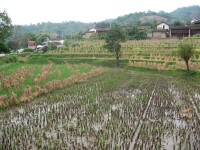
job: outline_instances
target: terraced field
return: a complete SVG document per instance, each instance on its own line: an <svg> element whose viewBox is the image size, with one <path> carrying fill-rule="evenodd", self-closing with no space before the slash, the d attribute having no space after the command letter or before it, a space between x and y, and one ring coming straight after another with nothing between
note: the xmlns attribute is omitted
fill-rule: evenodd
<svg viewBox="0 0 200 150"><path fill-rule="evenodd" d="M177 49L180 42L185 42L182 40L173 39L169 39L167 40L148 40L132 41L128 41L124 43L122 43L122 49L121 60L125 60L129 63L126 64L130 66L144 67L162 70L184 69L185 69L185 65L184 63L179 57L177 53ZM52 51L48 53L51 54L56 55L60 54L65 55L65 60L78 59L90 59L115 60L115 56L114 54L109 52L103 47L105 43L104 41L100 41L96 40L94 41L84 41L78 42L79 46L75 47L72 47L68 50L62 50ZM196 52L192 57L190 64L192 70L200 70L200 40L198 39L193 39L193 42L196 46Z"/></svg>
<svg viewBox="0 0 200 150"><path fill-rule="evenodd" d="M43 150L48 149L101 149L128 149L151 150L155 149L168 150L183 150L187 149L196 150L200 149L200 85L188 81L165 76L142 73L120 69L111 69L106 73L85 83L76 85L69 88L55 92L39 98L34 103L1 113L0 123L1 131L0 133L2 145L1 146L3 150L22 149L39 149Z"/></svg>

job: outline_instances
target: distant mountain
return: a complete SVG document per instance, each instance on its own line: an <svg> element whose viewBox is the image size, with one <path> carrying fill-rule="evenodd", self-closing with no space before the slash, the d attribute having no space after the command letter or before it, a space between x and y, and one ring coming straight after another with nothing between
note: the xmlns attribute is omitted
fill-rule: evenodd
<svg viewBox="0 0 200 150"><path fill-rule="evenodd" d="M132 13L122 16L119 17L115 19L108 19L104 21L110 24L131 25L148 25L152 26L153 29L157 23L162 22L172 23L177 20L183 22L183 23L195 18L196 19L200 19L200 6L191 6L187 7L179 8L170 13L167 13L163 11L157 12L150 11L146 12L140 12ZM55 23L48 22L46 23L41 23L29 25L24 25L16 26L18 31L18 33L25 34L29 32L36 33L36 34L41 33L54 34L60 37L68 35L74 35L81 31L83 32L90 28L94 28L94 26L98 24L98 23L86 23L70 21L69 22ZM101 25L104 23L100 22L99 23Z"/></svg>
<svg viewBox="0 0 200 150"><path fill-rule="evenodd" d="M185 7L179 8L170 13L171 16L175 19L177 19L183 21L195 19L200 19L200 6L191 6L189 7Z"/></svg>
<svg viewBox="0 0 200 150"><path fill-rule="evenodd" d="M56 36L63 37L67 35L69 35L71 36L76 34L82 31L84 31L93 26L93 24L91 23L86 23L71 21L67 22L58 23L46 22L40 23L28 25L19 25L15 26L15 31L16 29L18 33L23 34L29 33L29 32L37 34L41 33L48 34L54 34Z"/></svg>
<svg viewBox="0 0 200 150"><path fill-rule="evenodd" d="M198 19L200 19L200 6L191 6L187 7L179 8L170 13L167 13L163 11L158 12L149 11L147 12L131 13L127 15L121 16L113 20L113 23L124 25L127 24L136 24L141 23L143 24L155 22L159 23L160 22L165 22L172 23L177 20L183 22L183 23L191 20L195 18Z"/></svg>

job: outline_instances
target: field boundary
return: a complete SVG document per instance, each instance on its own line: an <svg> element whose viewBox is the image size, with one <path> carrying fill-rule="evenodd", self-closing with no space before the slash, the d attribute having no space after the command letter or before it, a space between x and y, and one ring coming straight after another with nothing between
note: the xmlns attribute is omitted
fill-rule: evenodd
<svg viewBox="0 0 200 150"><path fill-rule="evenodd" d="M143 123L143 121L146 117L147 112L149 108L150 104L152 100L153 95L154 95L157 84L157 80L153 89L150 97L148 101L147 107L146 107L141 119L140 120L135 132L131 143L129 149L130 150L134 150L134 147L140 131Z"/></svg>

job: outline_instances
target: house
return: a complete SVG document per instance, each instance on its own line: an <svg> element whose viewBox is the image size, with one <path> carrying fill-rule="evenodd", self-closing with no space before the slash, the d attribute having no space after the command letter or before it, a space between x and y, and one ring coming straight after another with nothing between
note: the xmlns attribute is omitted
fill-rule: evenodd
<svg viewBox="0 0 200 150"><path fill-rule="evenodd" d="M96 29L91 29L85 32L83 36L83 38L90 38L90 37L98 35L98 34L107 32L107 31L111 29L109 28L98 28Z"/></svg>
<svg viewBox="0 0 200 150"><path fill-rule="evenodd" d="M28 41L28 48L32 49L36 49L36 42L34 41Z"/></svg>
<svg viewBox="0 0 200 150"><path fill-rule="evenodd" d="M197 22L190 25L184 26L174 26L170 27L169 34L171 38L178 38L189 37L193 36L197 34L200 34L200 23Z"/></svg>
<svg viewBox="0 0 200 150"><path fill-rule="evenodd" d="M169 25L165 23L161 22L163 23L161 23L157 25L157 29L165 29L169 30Z"/></svg>
<svg viewBox="0 0 200 150"><path fill-rule="evenodd" d="M44 46L48 46L50 42L51 43L52 43L58 47L64 47L64 40L57 39L53 39L55 40L46 41L42 43Z"/></svg>
<svg viewBox="0 0 200 150"><path fill-rule="evenodd" d="M152 38L163 39L167 38L168 36L168 29L156 29L152 31Z"/></svg>
<svg viewBox="0 0 200 150"><path fill-rule="evenodd" d="M159 38L163 39L168 37L169 33L169 25L165 23L161 22L163 23L161 23L157 25L157 29L152 30L152 38Z"/></svg>
<svg viewBox="0 0 200 150"><path fill-rule="evenodd" d="M190 22L192 23L182 26L175 26L171 25L169 26L168 24L161 22L163 23L158 24L156 29L152 30L152 32L149 32L147 37L150 38L162 38L160 39L169 38L167 37L172 38L181 38L186 37L195 36L200 34L200 21L199 21L195 19Z"/></svg>

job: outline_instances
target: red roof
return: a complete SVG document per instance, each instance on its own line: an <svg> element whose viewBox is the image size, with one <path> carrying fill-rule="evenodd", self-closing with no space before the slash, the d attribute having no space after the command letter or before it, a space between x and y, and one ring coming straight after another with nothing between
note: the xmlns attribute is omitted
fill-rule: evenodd
<svg viewBox="0 0 200 150"><path fill-rule="evenodd" d="M28 46L36 46L36 42L34 41L28 41Z"/></svg>

